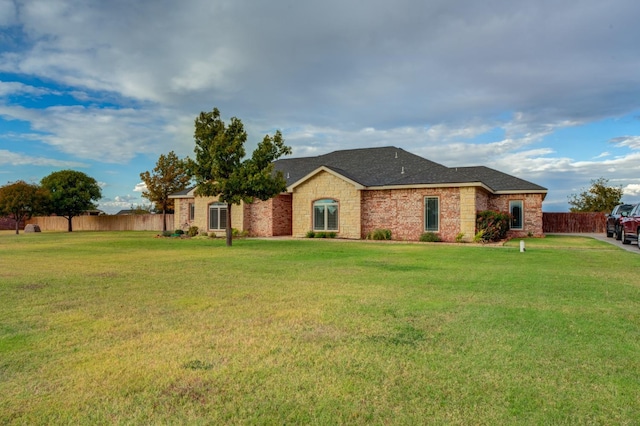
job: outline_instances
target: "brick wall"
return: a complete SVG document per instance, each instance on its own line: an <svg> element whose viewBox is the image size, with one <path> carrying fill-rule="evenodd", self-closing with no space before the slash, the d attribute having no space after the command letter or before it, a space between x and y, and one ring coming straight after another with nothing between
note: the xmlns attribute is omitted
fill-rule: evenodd
<svg viewBox="0 0 640 426"><path fill-rule="evenodd" d="M273 201L271 199L266 201L256 200L251 204L247 206L246 212L247 218L247 226L246 230L250 233L251 236L264 237L268 237L273 236L273 229L272 225L273 221Z"/></svg>
<svg viewBox="0 0 640 426"><path fill-rule="evenodd" d="M424 213L424 200L426 196L439 197L439 209L440 213L438 235L445 241L454 241L461 228L460 213L460 188L427 188L425 189L402 189L362 191L362 230L361 237L365 238L368 232L378 228L390 229L392 233L392 238L398 240L418 240L421 234L425 232Z"/></svg>
<svg viewBox="0 0 640 426"><path fill-rule="evenodd" d="M285 236L292 235L292 194L282 194L272 199L273 209L273 229L272 236Z"/></svg>
<svg viewBox="0 0 640 426"><path fill-rule="evenodd" d="M360 191L355 188L353 184L325 171L322 171L294 189L293 195L292 212L293 216L292 233L294 237L304 237L313 226L312 219L312 206L314 201L326 198L336 199L339 203L339 226L338 237L343 238L359 239L361 235L360 210Z"/></svg>
<svg viewBox="0 0 640 426"><path fill-rule="evenodd" d="M509 212L509 201L514 200L523 200L523 230L510 230L507 235L511 238L525 237L531 234L536 237L540 237L544 235L543 231L542 194L511 194L507 195L490 195L488 208L503 212Z"/></svg>

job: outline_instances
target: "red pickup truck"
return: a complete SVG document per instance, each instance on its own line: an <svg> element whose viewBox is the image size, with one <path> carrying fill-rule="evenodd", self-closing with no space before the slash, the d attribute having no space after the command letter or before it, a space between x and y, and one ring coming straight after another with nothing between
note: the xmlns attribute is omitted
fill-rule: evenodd
<svg viewBox="0 0 640 426"><path fill-rule="evenodd" d="M640 202L631 210L627 216L621 219L621 226L622 230L621 234L622 244L630 244L632 240L635 240L640 249L640 240L639 236L640 232Z"/></svg>

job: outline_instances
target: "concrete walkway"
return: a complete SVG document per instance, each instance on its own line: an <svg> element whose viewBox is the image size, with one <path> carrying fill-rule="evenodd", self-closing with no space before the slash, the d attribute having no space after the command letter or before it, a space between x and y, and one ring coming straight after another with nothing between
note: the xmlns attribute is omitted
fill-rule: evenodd
<svg viewBox="0 0 640 426"><path fill-rule="evenodd" d="M549 235L564 235L577 236L588 237L592 238L609 243L627 251L638 254L640 254L640 250L636 242L634 241L630 244L626 245L612 237L613 238L609 238L603 233L557 233L553 234L546 234Z"/></svg>

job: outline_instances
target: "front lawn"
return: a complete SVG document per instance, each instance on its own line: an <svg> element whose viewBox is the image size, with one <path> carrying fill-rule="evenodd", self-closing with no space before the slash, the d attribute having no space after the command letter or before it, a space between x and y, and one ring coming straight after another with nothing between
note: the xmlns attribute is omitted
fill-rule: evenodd
<svg viewBox="0 0 640 426"><path fill-rule="evenodd" d="M595 240L562 236L527 241L527 251L520 254L517 239L503 247L466 245L347 242L332 240L236 240L232 248L224 247L224 240L155 238L150 232L78 232L18 235L0 232L0 424L420 424L638 424L640 420L640 311L639 256Z"/></svg>

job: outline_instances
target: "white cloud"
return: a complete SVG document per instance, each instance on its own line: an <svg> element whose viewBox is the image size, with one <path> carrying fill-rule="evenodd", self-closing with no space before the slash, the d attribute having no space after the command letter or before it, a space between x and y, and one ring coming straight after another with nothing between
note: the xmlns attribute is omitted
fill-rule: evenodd
<svg viewBox="0 0 640 426"><path fill-rule="evenodd" d="M625 195L634 196L640 196L640 184L629 184L623 188L623 191Z"/></svg>
<svg viewBox="0 0 640 426"><path fill-rule="evenodd" d="M624 136L622 137L615 138L610 141L616 146L619 147L627 147L634 150L640 150L640 136Z"/></svg>
<svg viewBox="0 0 640 426"><path fill-rule="evenodd" d="M48 167L65 168L79 168L88 167L87 164L74 161L60 160L49 158L32 156L9 151L7 150L0 149L0 165L24 166L28 165Z"/></svg>
<svg viewBox="0 0 640 426"><path fill-rule="evenodd" d="M38 139L62 152L81 159L88 159L110 163L120 163L130 161L136 154L161 152L174 150L180 153L189 142L184 143L182 138L187 129L165 127L169 118L163 110L140 110L129 108L122 109L75 106L55 106L43 109L31 109L14 106L0 105L0 115L9 119L27 121L35 132L39 132ZM159 132L164 126L167 131ZM36 137L31 133L30 138Z"/></svg>
<svg viewBox="0 0 640 426"><path fill-rule="evenodd" d="M147 190L147 187L145 183L143 182L141 182L137 184L136 185L133 189L134 192L142 192Z"/></svg>
<svg viewBox="0 0 640 426"><path fill-rule="evenodd" d="M173 150L181 156L193 153L193 121L198 112L218 105L224 117L239 116L250 134L250 144L281 127L296 156L316 155L338 149L395 145L449 166L483 164L536 181L555 179L559 187L600 175L630 179L639 172L635 152L640 150L640 135L611 138L610 153L589 154L588 159L561 149L569 143L552 137L559 131L640 111L640 56L636 55L640 29L634 20L640 13L640 3L622 0L614 5L600 0L582 0L578 14L574 4L544 0L524 3L505 0L490 3L402 0L394 2L371 0L365 9L357 3L334 0L319 2L209 0L110 2L82 2L67 0L31 0L27 2L0 0L1 45L0 72L29 79L0 82L1 117L26 122L30 130L15 139L26 146L40 146L41 142L72 159L123 164ZM53 160L16 153L14 146L5 147L0 162L18 164L24 159L54 165ZM44 95L53 99L47 107L19 106L18 96L31 101ZM127 187L136 185L135 173Z"/></svg>
<svg viewBox="0 0 640 426"><path fill-rule="evenodd" d="M0 97L4 97L12 95L30 95L39 96L51 93L51 91L46 89L36 87L27 85L19 82L8 82L0 81Z"/></svg>

